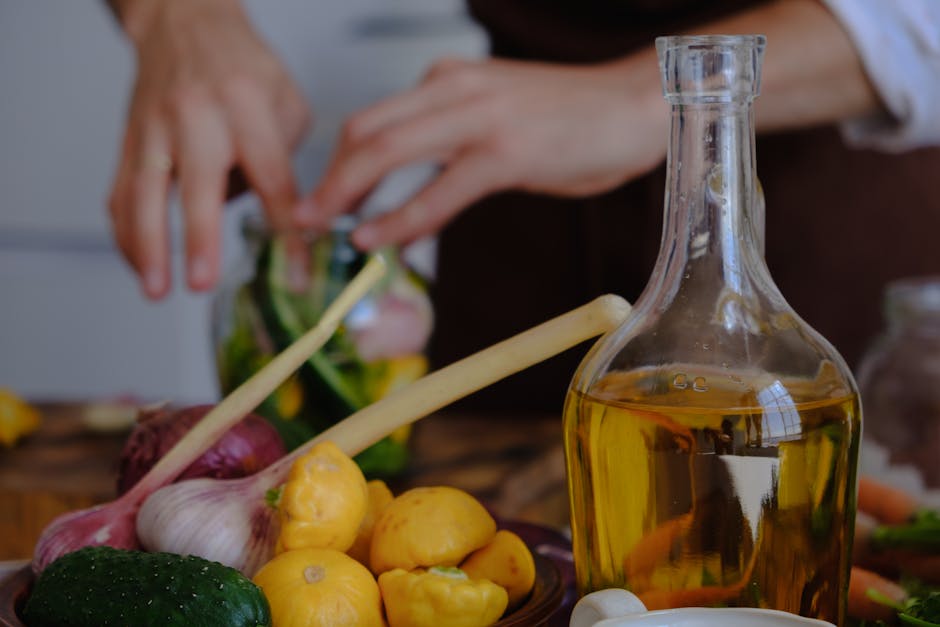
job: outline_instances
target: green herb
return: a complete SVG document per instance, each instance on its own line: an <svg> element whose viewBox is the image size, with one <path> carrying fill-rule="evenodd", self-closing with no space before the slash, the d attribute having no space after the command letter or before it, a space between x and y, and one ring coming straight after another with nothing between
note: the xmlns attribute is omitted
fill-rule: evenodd
<svg viewBox="0 0 940 627"><path fill-rule="evenodd" d="M940 553L940 513L930 510L921 510L910 523L899 525L881 525L872 532L871 543L876 550L893 549L907 549L922 553Z"/></svg>
<svg viewBox="0 0 940 627"><path fill-rule="evenodd" d="M905 624L923 627L940 627L940 590L932 592L926 596L911 599L905 604L905 608L899 614L899 619Z"/></svg>

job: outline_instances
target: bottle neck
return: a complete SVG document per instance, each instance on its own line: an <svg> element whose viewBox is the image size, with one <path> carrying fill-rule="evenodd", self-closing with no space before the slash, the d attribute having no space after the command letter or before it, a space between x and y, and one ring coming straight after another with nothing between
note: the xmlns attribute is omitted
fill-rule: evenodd
<svg viewBox="0 0 940 627"><path fill-rule="evenodd" d="M654 275L674 289L692 280L702 288L710 284L717 290L745 295L750 291L756 273L769 281L762 255L764 216L755 172L754 123L751 100L742 98L729 102L695 104L673 104L670 139L667 157L667 181L663 238Z"/></svg>

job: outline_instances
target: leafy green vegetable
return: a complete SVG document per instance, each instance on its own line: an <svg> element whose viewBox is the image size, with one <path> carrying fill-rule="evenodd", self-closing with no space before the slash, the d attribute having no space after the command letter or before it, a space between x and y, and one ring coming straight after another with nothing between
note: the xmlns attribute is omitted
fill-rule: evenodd
<svg viewBox="0 0 940 627"><path fill-rule="evenodd" d="M935 591L924 597L913 598L907 602L905 609L899 613L899 618L903 624L916 625L922 627L940 627L940 591Z"/></svg>
<svg viewBox="0 0 940 627"><path fill-rule="evenodd" d="M924 553L940 553L940 513L930 510L921 510L910 523L899 525L883 525L878 527L872 532L871 541L872 547L877 550L892 549L906 549Z"/></svg>

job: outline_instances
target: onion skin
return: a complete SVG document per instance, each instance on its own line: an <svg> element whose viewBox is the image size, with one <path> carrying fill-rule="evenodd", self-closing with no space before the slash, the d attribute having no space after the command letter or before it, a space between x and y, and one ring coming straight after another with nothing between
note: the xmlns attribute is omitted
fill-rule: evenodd
<svg viewBox="0 0 940 627"><path fill-rule="evenodd" d="M286 455L285 447L275 428L261 416L251 413L231 428L214 444L180 474L177 480L206 477L222 479L237 478L253 474ZM121 496L140 480L152 466L182 438L184 434L214 407L208 404L173 409L162 407L141 410L137 424L126 441L120 456L117 491Z"/></svg>

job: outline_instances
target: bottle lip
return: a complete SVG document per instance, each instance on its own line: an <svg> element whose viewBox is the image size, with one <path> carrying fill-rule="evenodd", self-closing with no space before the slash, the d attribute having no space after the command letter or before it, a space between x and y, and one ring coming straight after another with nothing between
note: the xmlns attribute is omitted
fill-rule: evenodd
<svg viewBox="0 0 940 627"><path fill-rule="evenodd" d="M677 48L720 47L733 46L737 47L746 46L751 46L762 49L766 46L766 36L759 34L744 34L736 35L714 34L712 35L674 35L660 36L656 38L656 46L658 51L662 52Z"/></svg>
<svg viewBox="0 0 940 627"><path fill-rule="evenodd" d="M763 34L716 35L681 35L661 36L656 39L656 46L660 67L664 97L672 104L701 104L748 103L759 94L761 68L766 39Z"/></svg>

